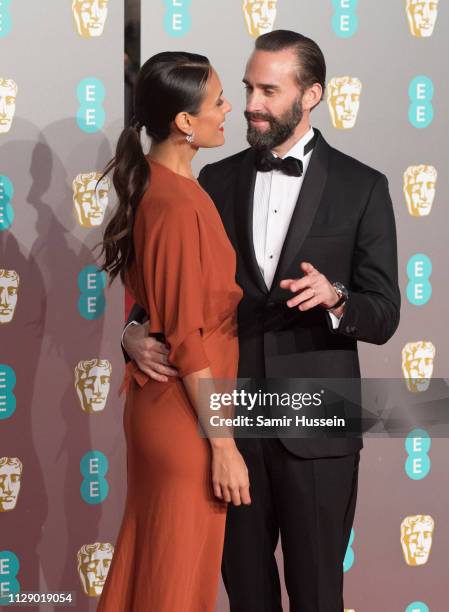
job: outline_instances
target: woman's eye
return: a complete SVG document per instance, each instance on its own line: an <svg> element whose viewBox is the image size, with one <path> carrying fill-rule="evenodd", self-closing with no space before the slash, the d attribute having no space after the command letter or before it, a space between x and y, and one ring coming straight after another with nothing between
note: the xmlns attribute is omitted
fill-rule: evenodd
<svg viewBox="0 0 449 612"><path fill-rule="evenodd" d="M217 103L217 106L219 106L223 105L224 101L222 98L220 98Z"/></svg>

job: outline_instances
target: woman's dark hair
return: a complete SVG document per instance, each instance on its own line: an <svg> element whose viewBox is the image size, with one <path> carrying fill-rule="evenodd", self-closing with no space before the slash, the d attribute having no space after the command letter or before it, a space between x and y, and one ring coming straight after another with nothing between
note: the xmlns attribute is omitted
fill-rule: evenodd
<svg viewBox="0 0 449 612"><path fill-rule="evenodd" d="M297 58L297 80L298 84L303 91L314 84L319 83L323 90L323 95L325 89L326 69L326 65L324 56L320 48L313 40L293 31L285 30L276 30L259 36L256 40L255 45L256 50L272 51L274 52L292 48L296 52Z"/></svg>
<svg viewBox="0 0 449 612"><path fill-rule="evenodd" d="M112 179L118 198L118 206L104 232L100 256L104 254L104 262L101 268L109 273L111 283L118 274L123 281L127 269L134 259L133 230L136 209L149 184L150 170L141 145L139 129L144 128L148 136L158 143L167 139L170 135L172 123L178 113L184 111L196 116L200 109L211 68L209 60L201 55L184 52L164 52L155 55L145 62L138 73L134 93L134 116L130 126L125 128L118 139L115 156L107 165L97 184L113 169Z"/></svg>

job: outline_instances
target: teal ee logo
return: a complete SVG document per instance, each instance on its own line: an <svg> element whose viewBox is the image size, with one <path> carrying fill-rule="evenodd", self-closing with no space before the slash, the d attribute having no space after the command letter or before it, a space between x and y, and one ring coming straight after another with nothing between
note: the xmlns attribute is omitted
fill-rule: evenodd
<svg viewBox="0 0 449 612"><path fill-rule="evenodd" d="M14 211L11 203L14 193L14 188L12 183L8 177L0 174L0 232L10 228L14 219ZM1 19L0 21L0 28L1 26ZM0 0L0 6L2 1Z"/></svg>
<svg viewBox="0 0 449 612"><path fill-rule="evenodd" d="M6 550L2 550L0 553L0 605L9 605L8 595L17 595L20 591L20 585L16 578L20 566L18 558L13 552Z"/></svg>
<svg viewBox="0 0 449 612"><path fill-rule="evenodd" d="M12 22L11 15L9 11L9 7L12 0L0 0L0 38L6 37L10 32L12 28Z"/></svg>
<svg viewBox="0 0 449 612"><path fill-rule="evenodd" d="M424 254L416 254L410 258L407 264L407 275L409 280L406 291L408 301L412 304L417 306L421 306L427 303L430 299L432 295L432 287L429 279L432 272L432 264L430 258Z"/></svg>
<svg viewBox="0 0 449 612"><path fill-rule="evenodd" d="M354 529L352 527L351 531L347 549L345 555L343 563L343 571L346 572L350 570L354 563L355 559L354 549L353 551L352 545L354 541L355 535Z"/></svg>
<svg viewBox="0 0 449 612"><path fill-rule="evenodd" d="M108 494L109 488L108 481L104 478L109 468L107 457L102 452L93 450L86 453L82 458L80 464L80 469L81 473L84 478L81 484L80 490L82 499L89 504L98 504L103 502L106 498Z"/></svg>
<svg viewBox="0 0 449 612"><path fill-rule="evenodd" d="M172 37L181 37L186 35L191 28L192 22L189 9L192 0L165 0L166 12L164 18L164 28L168 35Z"/></svg>
<svg viewBox="0 0 449 612"><path fill-rule="evenodd" d="M417 601L416 601L412 603L406 608L405 612L429 612L429 608L425 603Z"/></svg>
<svg viewBox="0 0 449 612"><path fill-rule="evenodd" d="M334 14L332 18L332 26L336 35L341 38L348 38L354 35L358 28L358 19L355 11L358 0L331 0L334 8Z"/></svg>
<svg viewBox="0 0 449 612"><path fill-rule="evenodd" d="M416 128L427 128L432 122L434 113L431 101L434 93L434 87L431 79L425 76L417 76L410 83L408 91L410 102L408 113L408 117L411 124Z"/></svg>
<svg viewBox="0 0 449 612"><path fill-rule="evenodd" d="M82 317L89 320L93 320L99 318L104 313L105 307L105 303L104 290L106 286L107 278L106 273L100 270L93 265L90 265L81 270L78 276L78 287L81 293L78 302L78 310Z"/></svg>
<svg viewBox="0 0 449 612"><path fill-rule="evenodd" d="M431 440L428 433L422 429L415 429L410 432L405 440L405 448L408 456L405 462L405 470L408 477L413 480L420 480L425 478L430 471L431 463L428 453L431 446Z"/></svg>
<svg viewBox="0 0 449 612"><path fill-rule="evenodd" d="M4 420L12 416L16 409L16 398L13 392L13 390L16 384L16 377L13 369L7 365L3 364L0 364L0 420Z"/></svg>
<svg viewBox="0 0 449 612"><path fill-rule="evenodd" d="M89 77L82 80L77 87L77 98L80 105L77 111L76 117L79 128L85 132L90 133L95 133L103 128L105 121L105 112L102 106L105 96L105 90L104 86L100 80L93 77Z"/></svg>

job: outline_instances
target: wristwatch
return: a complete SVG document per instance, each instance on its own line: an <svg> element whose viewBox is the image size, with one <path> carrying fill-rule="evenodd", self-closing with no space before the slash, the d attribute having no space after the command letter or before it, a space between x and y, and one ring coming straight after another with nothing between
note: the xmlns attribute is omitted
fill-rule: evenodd
<svg viewBox="0 0 449 612"><path fill-rule="evenodd" d="M342 305L347 301L349 297L349 293L346 287L340 282L336 281L331 284L339 297L338 301L331 307L326 310L330 311L334 310Z"/></svg>

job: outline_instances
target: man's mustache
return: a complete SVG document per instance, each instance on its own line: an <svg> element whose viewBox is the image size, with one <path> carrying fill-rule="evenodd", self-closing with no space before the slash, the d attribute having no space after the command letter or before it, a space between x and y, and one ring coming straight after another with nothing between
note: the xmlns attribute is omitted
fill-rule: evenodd
<svg viewBox="0 0 449 612"><path fill-rule="evenodd" d="M275 123L275 118L271 115L260 113L256 113L245 111L244 110L244 115L247 120L247 121L254 120L261 120L269 122L271 124Z"/></svg>

